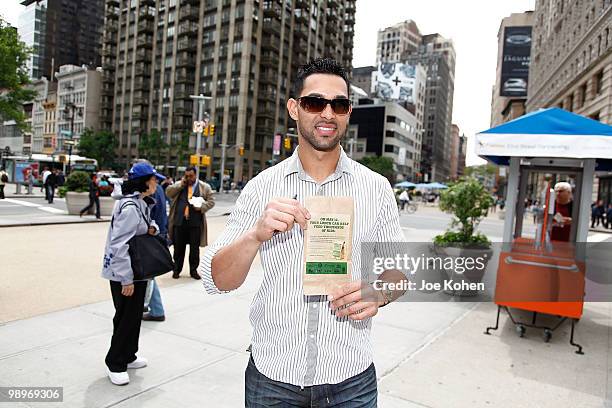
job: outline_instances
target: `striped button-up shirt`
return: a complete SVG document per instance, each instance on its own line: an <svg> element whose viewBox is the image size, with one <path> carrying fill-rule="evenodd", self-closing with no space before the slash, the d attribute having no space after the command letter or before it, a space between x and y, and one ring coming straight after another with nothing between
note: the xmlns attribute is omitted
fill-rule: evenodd
<svg viewBox="0 0 612 408"><path fill-rule="evenodd" d="M252 344L252 356L258 370L267 377L277 381L302 386L339 383L366 370L373 363L373 353L370 335L371 319L359 321L336 317L325 296L304 296L302 285L304 262L303 253L304 235L297 222L290 231L274 235L259 248L264 272L262 283L251 304L250 320L253 327ZM361 242L400 242L404 240L399 221L398 209L393 191L385 178L351 159L342 150L335 172L321 183L315 182L303 169L296 150L290 158L262 172L248 183L237 200L236 205L227 222L226 228L216 242L207 248L198 269L208 293L221 293L215 285L211 275L211 262L216 253L242 235L260 218L268 202L279 197L294 198L303 203L306 197L317 195L328 196L350 196L354 198L353 246L351 280L361 280Z"/></svg>

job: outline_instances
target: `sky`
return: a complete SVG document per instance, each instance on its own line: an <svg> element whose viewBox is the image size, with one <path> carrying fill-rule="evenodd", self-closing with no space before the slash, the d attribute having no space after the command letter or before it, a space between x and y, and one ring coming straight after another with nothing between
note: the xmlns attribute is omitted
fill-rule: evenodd
<svg viewBox="0 0 612 408"><path fill-rule="evenodd" d="M426 0L357 0L353 66L357 67L375 64L377 31L410 18L416 22L422 34L438 33L454 41L457 58L455 76L455 89L453 111L453 121L468 138L467 155L467 164L472 165L485 162L474 155L473 135L489 128L492 88L495 82L497 51L497 34L502 18L512 14L534 9L535 0ZM16 27L20 11L24 8L19 4L21 0L0 0L0 15L10 23Z"/></svg>

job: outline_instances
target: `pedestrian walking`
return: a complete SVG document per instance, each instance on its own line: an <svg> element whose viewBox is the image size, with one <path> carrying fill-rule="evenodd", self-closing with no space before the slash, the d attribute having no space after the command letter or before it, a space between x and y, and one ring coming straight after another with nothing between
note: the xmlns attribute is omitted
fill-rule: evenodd
<svg viewBox="0 0 612 408"><path fill-rule="evenodd" d="M410 200L410 198L407 190L403 190L399 197L401 208L402 212L404 210L406 205L409 204Z"/></svg>
<svg viewBox="0 0 612 408"><path fill-rule="evenodd" d="M196 178L196 168L188 167L185 172L184 176L181 180L166 188L166 195L172 200L168 223L169 238L174 246L174 252L175 270L172 277L178 279L182 270L187 243L189 245L189 258L190 276L194 279L200 279L197 270L200 259L199 248L207 245L207 229L206 212L213 208L215 204L212 188L206 183Z"/></svg>
<svg viewBox="0 0 612 408"><path fill-rule="evenodd" d="M0 199L5 199L5 195L4 190L6 185L9 181L8 175L3 167L0 170Z"/></svg>
<svg viewBox="0 0 612 408"><path fill-rule="evenodd" d="M89 204L80 211L80 217L88 213L91 208L95 205L96 209L95 213L96 219L101 219L100 212L99 189L97 182L97 177L95 173L91 175L89 183Z"/></svg>
<svg viewBox="0 0 612 408"><path fill-rule="evenodd" d="M41 192L44 191L46 200L49 201L49 192L47 186L47 179L51 173L51 172L48 167L45 166L42 173L41 178L42 183L41 184Z"/></svg>
<svg viewBox="0 0 612 408"><path fill-rule="evenodd" d="M329 296L305 296L303 284L304 252L304 229L312 214L302 204L307 197L317 196L336 197L353 197L355 220L352 224L353 246L366 241L387 242L404 241L395 195L387 179L349 158L339 144L347 132L351 110L348 75L334 59L316 59L298 70L293 97L287 103L289 114L297 123L299 144L292 156L282 162L263 171L248 183L239 197L222 234L204 253L199 269L206 291L217 294L236 289L244 282L255 257L259 252L264 271L262 283L251 305L251 321L253 328L251 355L245 374L245 406L250 407L293 406L377 407L376 371L373 362L373 345L370 333L373 318L380 308L400 296L402 292L378 290L361 276L361 270L358 266L348 273L352 282L335 288ZM384 282L405 283L407 278L396 270L385 270L378 278ZM353 265L361 265L361 250L354 250L351 256Z"/></svg>
<svg viewBox="0 0 612 408"><path fill-rule="evenodd" d="M32 195L33 193L34 176L31 166L26 169L24 180L24 184L26 184L27 188L27 195Z"/></svg>
<svg viewBox="0 0 612 408"><path fill-rule="evenodd" d="M49 204L52 204L54 201L55 190L57 186L57 178L58 170L54 169L51 173L44 178L44 183L46 198Z"/></svg>
<svg viewBox="0 0 612 408"><path fill-rule="evenodd" d="M148 234L155 235L159 233L159 228L149 213L155 201L150 197L156 192L158 179L163 181L163 176L159 175L152 166L139 162L131 168L128 180L120 186L122 195L114 209L105 247L102 277L109 280L115 311L113 322L113 333L109 349L105 359L109 380L116 385L124 385L130 382L127 369L144 368L148 363L145 358L137 356L142 314L147 281L134 281L134 276L129 255L129 241L133 236Z"/></svg>
<svg viewBox="0 0 612 408"><path fill-rule="evenodd" d="M604 205L602 200L598 200L591 206L592 210L591 217L591 228L594 228L604 223L604 217L606 213Z"/></svg>

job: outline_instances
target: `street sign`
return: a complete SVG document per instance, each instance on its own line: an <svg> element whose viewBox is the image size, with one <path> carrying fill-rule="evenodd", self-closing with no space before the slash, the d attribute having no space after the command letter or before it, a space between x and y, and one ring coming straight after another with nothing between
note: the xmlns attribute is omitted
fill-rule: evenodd
<svg viewBox="0 0 612 408"><path fill-rule="evenodd" d="M194 133L198 133L203 132L204 128L207 126L208 122L207 120L203 120L201 121L194 121L193 124L193 131Z"/></svg>

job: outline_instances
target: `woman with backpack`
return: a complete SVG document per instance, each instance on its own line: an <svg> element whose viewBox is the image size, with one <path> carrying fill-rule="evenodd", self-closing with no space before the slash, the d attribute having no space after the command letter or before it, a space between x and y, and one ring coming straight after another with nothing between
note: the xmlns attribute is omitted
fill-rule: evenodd
<svg viewBox="0 0 612 408"><path fill-rule="evenodd" d="M110 281L111 292L115 309L115 315L113 319L113 333L109 350L106 356L107 374L114 385L124 385L130 382L127 369L141 368L147 366L147 360L137 356L139 336L147 281L134 281L134 274L129 253L129 241L135 236L148 234L157 235L160 229L150 215L150 210L156 202L151 196L156 192L158 181L166 179L147 163L137 163L129 171L128 178L121 186L122 196L115 206L106 243L102 276Z"/></svg>

